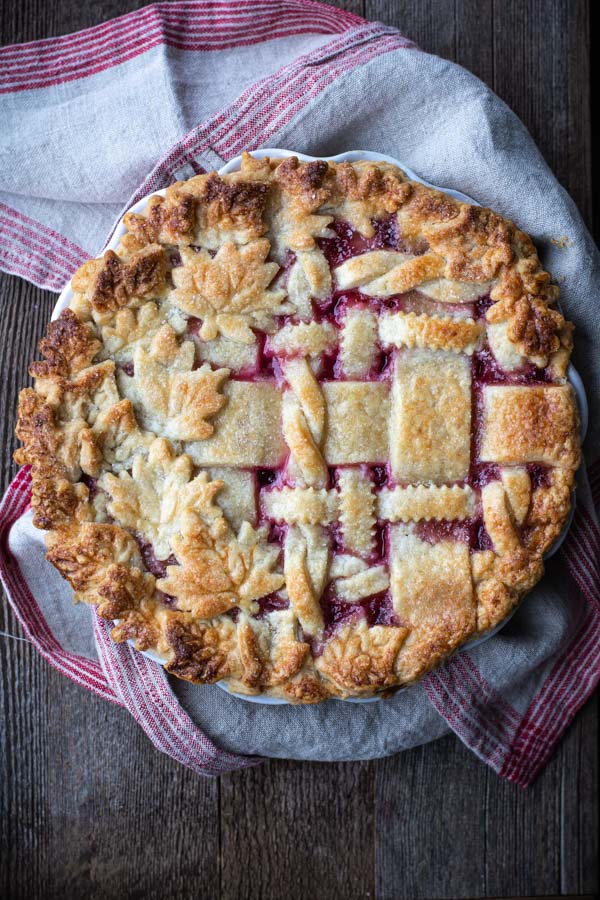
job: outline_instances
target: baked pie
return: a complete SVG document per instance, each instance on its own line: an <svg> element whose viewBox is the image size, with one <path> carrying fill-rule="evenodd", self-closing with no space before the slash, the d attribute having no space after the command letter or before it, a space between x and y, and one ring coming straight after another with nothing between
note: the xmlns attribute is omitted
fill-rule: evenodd
<svg viewBox="0 0 600 900"><path fill-rule="evenodd" d="M499 624L543 574L543 557L567 521L579 455L578 410L567 376L573 329L556 308L558 289L543 269L530 238L497 214L406 179L391 163L259 159L245 153L240 172L198 175L150 198L142 212L126 214L119 248L84 264L72 279L74 297L39 344L44 360L31 365L36 388L22 390L19 407L17 462L32 465L34 523L47 531L48 558L73 587L76 598L96 605L100 616L114 621L113 638L162 655L167 672L196 683L224 682L235 692L270 695L299 703L386 693L414 681L466 642Z"/></svg>

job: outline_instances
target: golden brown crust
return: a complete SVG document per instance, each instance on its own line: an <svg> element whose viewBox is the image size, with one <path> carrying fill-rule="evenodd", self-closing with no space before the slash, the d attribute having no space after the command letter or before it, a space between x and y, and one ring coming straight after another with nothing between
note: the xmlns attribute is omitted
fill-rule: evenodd
<svg viewBox="0 0 600 900"><path fill-rule="evenodd" d="M293 306L283 303L285 295L283 290L273 290L269 286L278 270L277 263L266 262L270 246L266 238L238 247L232 242L224 243L213 258L207 251L196 252L183 250L182 255L184 264L173 272L174 290L171 295L172 303L185 313L202 319L201 337L205 340L212 340L220 334L243 343L253 343L257 338L250 326L266 331L274 330L273 316L294 312Z"/></svg>
<svg viewBox="0 0 600 900"><path fill-rule="evenodd" d="M121 260L113 250L106 251L102 260L92 260L84 264L73 277L73 288L84 295L94 310L98 312L113 311L134 301L161 292L165 280L166 262L163 246L157 244L151 244L132 255L128 262Z"/></svg>
<svg viewBox="0 0 600 900"><path fill-rule="evenodd" d="M234 227L240 224L254 237L260 237L266 230L263 218L268 188L265 183L246 181L228 181L213 173L207 178L198 194L198 201L207 207L205 215L208 225L213 225L218 222L221 227Z"/></svg>
<svg viewBox="0 0 600 900"><path fill-rule="evenodd" d="M318 658L317 665L318 670L335 683L338 687L351 693L371 693L391 686L397 683L397 675L395 669L399 651L408 633L408 628L374 626L369 630L364 622L357 626L343 628L326 643L323 654Z"/></svg>
<svg viewBox="0 0 600 900"><path fill-rule="evenodd" d="M60 315L56 321L49 324L47 337L39 341L39 352L46 360L30 364L29 372L33 378L42 379L56 376L69 377L90 366L94 358L99 352L102 346L89 325L81 321L73 311L67 308Z"/></svg>
<svg viewBox="0 0 600 900"><path fill-rule="evenodd" d="M199 175L149 199L142 213L126 213L120 247L84 264L71 281L76 295L39 344L44 360L31 364L35 386L20 393L16 461L32 466L34 523L47 531L48 558L71 584L77 598L96 605L101 616L114 621L113 638L159 654L168 672L195 683L225 681L232 690L312 704L329 698L386 694L417 679L469 640L500 623L542 576L544 557L567 521L579 455L578 410L566 373L572 344L572 327L555 308L558 290L542 267L530 238L493 211L476 207L414 182L389 163L261 160L244 153L240 173ZM339 229L364 249L333 264L329 255ZM493 360L494 383L478 383L478 364ZM382 245L377 235L383 225L390 238Z"/></svg>
<svg viewBox="0 0 600 900"><path fill-rule="evenodd" d="M219 628L209 624L189 622L177 616L166 627L166 640L172 652L172 657L166 666L168 672L188 681L211 684L227 677L231 674L231 660L233 656L235 641L233 623L230 628Z"/></svg>
<svg viewBox="0 0 600 900"><path fill-rule="evenodd" d="M168 199L158 196L150 198L144 215L132 213L127 213L123 219L124 224L128 231L130 239L129 247L133 250L140 249L148 244L153 244L159 242L163 244L175 244L191 242L195 221L196 213L195 198L188 194L172 194Z"/></svg>
<svg viewBox="0 0 600 900"><path fill-rule="evenodd" d="M574 469L579 466L579 419L576 400L571 385L543 386L494 386L484 388L485 435L481 448L481 460L508 464L531 463L537 462Z"/></svg>

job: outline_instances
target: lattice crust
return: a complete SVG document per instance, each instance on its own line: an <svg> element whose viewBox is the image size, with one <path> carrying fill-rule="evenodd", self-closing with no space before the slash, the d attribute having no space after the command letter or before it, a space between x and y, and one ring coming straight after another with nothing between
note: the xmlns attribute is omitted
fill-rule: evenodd
<svg viewBox="0 0 600 900"><path fill-rule="evenodd" d="M380 319L379 335L383 346L389 346L413 348L417 347L459 352L471 355L480 347L486 329L479 323L470 318L464 319L457 319L441 316L419 315L412 313L397 313L385 316Z"/></svg>
<svg viewBox="0 0 600 900"><path fill-rule="evenodd" d="M568 516L579 451L577 407L566 377L573 328L554 307L559 292L542 270L531 240L502 217L407 180L402 172L388 163L258 160L246 154L238 173L199 175L150 199L141 213L127 213L120 247L82 266L73 279L74 298L39 345L44 360L30 366L36 387L20 394L17 462L32 465L34 523L47 531L48 557L83 599L116 623L112 637L162 654L168 672L193 682L225 681L232 690L278 696L297 703L391 691L415 680L470 638L496 626L543 575L543 555L557 538Z"/></svg>
<svg viewBox="0 0 600 900"><path fill-rule="evenodd" d="M392 392L391 443L389 450L392 473L397 480L411 482L433 482L437 484L467 479L469 471L471 451L471 368L465 356L447 353L437 350L416 349L407 350L398 356L393 377Z"/></svg>

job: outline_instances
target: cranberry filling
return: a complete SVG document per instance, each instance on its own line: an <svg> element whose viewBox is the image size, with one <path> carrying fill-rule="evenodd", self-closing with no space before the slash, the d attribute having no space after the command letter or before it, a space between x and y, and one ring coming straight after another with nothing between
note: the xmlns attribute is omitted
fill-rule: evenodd
<svg viewBox="0 0 600 900"><path fill-rule="evenodd" d="M171 555L167 558L163 560L159 560L156 556L152 544L139 534L135 534L134 537L138 545L143 562L147 570L157 578L163 578L167 575L167 566L175 566L179 564L175 556Z"/></svg>
<svg viewBox="0 0 600 900"><path fill-rule="evenodd" d="M265 487L273 484L277 478L277 472L272 469L256 469L256 476L259 487Z"/></svg>
<svg viewBox="0 0 600 900"><path fill-rule="evenodd" d="M336 291L330 297L316 305L314 311L314 320L318 322L328 322L339 328L342 325L348 306L354 306L367 307L372 305L379 310L379 303L376 299L370 300L358 290L350 290L348 291Z"/></svg>
<svg viewBox="0 0 600 900"><path fill-rule="evenodd" d="M331 539L331 552L335 554L344 553L344 542L340 522L334 522L329 525L328 529Z"/></svg>
<svg viewBox="0 0 600 900"><path fill-rule="evenodd" d="M388 470L387 466L383 465L375 465L370 468L373 481L378 488L384 487L388 480Z"/></svg>
<svg viewBox="0 0 600 900"><path fill-rule="evenodd" d="M119 365L120 370L126 375L130 377L134 377L134 364L131 360L130 362L123 363Z"/></svg>
<svg viewBox="0 0 600 900"><path fill-rule="evenodd" d="M262 379L277 380L277 375L275 367L278 361L275 358L262 355L259 357L258 366L255 373ZM252 380L250 374L248 374L248 380Z"/></svg>
<svg viewBox="0 0 600 900"><path fill-rule="evenodd" d="M485 526L483 522L481 521L475 523L475 533L472 548L474 550L493 550L493 544Z"/></svg>
<svg viewBox="0 0 600 900"><path fill-rule="evenodd" d="M255 602L258 604L259 609L252 618L259 619L265 618L271 612L287 609L289 608L289 600L281 597L275 593L273 593L259 599Z"/></svg>
<svg viewBox="0 0 600 900"><path fill-rule="evenodd" d="M270 522L268 536L267 540L271 543L277 544L282 547L284 543L287 532L287 527L284 523Z"/></svg>
<svg viewBox="0 0 600 900"><path fill-rule="evenodd" d="M470 544L472 535L472 524L470 520L459 521L455 520L429 520L425 521L420 521L415 524L415 534L422 540L434 544L441 541L454 541Z"/></svg>
<svg viewBox="0 0 600 900"><path fill-rule="evenodd" d="M390 592L386 591L361 601L360 605L362 606L366 617L368 626L372 627L376 625L393 626L397 626L400 624L398 619L394 612L392 600Z"/></svg>
<svg viewBox="0 0 600 900"><path fill-rule="evenodd" d="M467 481L470 486L475 489L480 489L491 482L496 481L500 479L500 467L494 463L474 463L471 467Z"/></svg>
<svg viewBox="0 0 600 900"><path fill-rule="evenodd" d="M409 245L401 238L399 233L398 222L396 217L392 215L386 218L378 219L373 219L372 223L375 229L375 235L369 240L373 242L373 249L403 249ZM427 248L426 242L423 241L424 249L420 252L424 253ZM412 250L405 250L405 252L415 252Z"/></svg>
<svg viewBox="0 0 600 900"><path fill-rule="evenodd" d="M473 374L474 386L498 384L515 385L524 385L543 384L552 380L550 373L545 369L540 369L531 363L518 370L507 372L499 364L489 349L485 348L473 354Z"/></svg>
<svg viewBox="0 0 600 900"><path fill-rule="evenodd" d="M415 525L415 535L430 544L436 544L440 541L457 541L468 545L470 550L493 550L494 546L482 519L466 519L462 522L441 521L419 522Z"/></svg>
<svg viewBox="0 0 600 900"><path fill-rule="evenodd" d="M180 252L177 250L175 250L170 252L169 256L169 260L172 268L180 267L182 264L182 258Z"/></svg>
<svg viewBox="0 0 600 900"><path fill-rule="evenodd" d="M86 474L82 474L80 481L87 486L89 494L89 498L92 499L103 489L97 487L97 479Z"/></svg>
<svg viewBox="0 0 600 900"><path fill-rule="evenodd" d="M423 521L415 524L415 533L420 539L432 544L442 541L453 541L466 543L472 551L493 549L493 545L482 519L478 518L464 521Z"/></svg>
<svg viewBox="0 0 600 900"><path fill-rule="evenodd" d="M385 376L391 373L392 351L388 352L382 351L379 356L375 369L374 375Z"/></svg>
<svg viewBox="0 0 600 900"><path fill-rule="evenodd" d="M293 251L288 249L286 252L286 256L284 261L276 277L287 277L296 260L296 255Z"/></svg>
<svg viewBox="0 0 600 900"><path fill-rule="evenodd" d="M335 221L331 223L330 228L336 235L331 238L323 238L318 241L320 247L332 268L339 266L347 259L371 250L384 249L400 250L400 241L396 218L391 216L386 218L372 221L375 232L373 236L369 238L363 236L348 223L343 221Z"/></svg>
<svg viewBox="0 0 600 900"><path fill-rule="evenodd" d="M234 623L237 623L240 613L240 607L233 607L225 613Z"/></svg>
<svg viewBox="0 0 600 900"><path fill-rule="evenodd" d="M348 603L341 600L334 594L332 590L328 590L322 595L320 603L324 622L325 639L330 637L335 630L343 624L359 619L364 612L360 603Z"/></svg>
<svg viewBox="0 0 600 900"><path fill-rule="evenodd" d="M275 375L274 366L275 360L272 354L268 349L267 344L267 335L261 332L255 332L258 345L257 363L253 371L249 367L246 373L248 380L251 380L251 373L252 371L258 376L265 378L275 379Z"/></svg>
<svg viewBox="0 0 600 900"><path fill-rule="evenodd" d="M375 625L396 626L400 623L394 613L391 596L388 590L353 603L345 602L335 595L332 590L328 589L321 599L321 606L324 622L324 639L331 637L336 630L343 625L365 618L369 628Z"/></svg>
<svg viewBox="0 0 600 900"><path fill-rule="evenodd" d="M532 489L535 490L539 488L548 487L550 486L551 474L551 468L538 463L528 464L527 468L532 484Z"/></svg>
<svg viewBox="0 0 600 900"><path fill-rule="evenodd" d="M340 377L340 368L338 364L338 360L337 353L325 354L320 358L319 371L319 376L320 380L325 381L338 380Z"/></svg>
<svg viewBox="0 0 600 900"><path fill-rule="evenodd" d="M488 294L483 297L479 298L474 304L474 317L477 319L483 318L489 309L494 305L495 301L492 300Z"/></svg>
<svg viewBox="0 0 600 900"><path fill-rule="evenodd" d="M187 323L187 332L191 335L199 335L200 330L202 325L202 320L194 316L189 316Z"/></svg>

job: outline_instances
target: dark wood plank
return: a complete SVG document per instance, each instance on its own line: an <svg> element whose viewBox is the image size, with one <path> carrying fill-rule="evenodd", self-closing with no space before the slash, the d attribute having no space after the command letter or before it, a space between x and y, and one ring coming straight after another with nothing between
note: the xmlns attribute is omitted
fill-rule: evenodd
<svg viewBox="0 0 600 900"><path fill-rule="evenodd" d="M120 15L147 5L146 0L96 0L92 3L73 0L60 0L60 2L48 3L43 0L27 0L27 2L9 3L0 4L0 43L5 44L36 40L66 34L99 24Z"/></svg>
<svg viewBox="0 0 600 900"><path fill-rule="evenodd" d="M600 100L598 91L590 92L590 84L597 83L597 79L600 78L600 60L596 52L590 52L582 64L589 70L589 83L586 87L586 91L589 95L591 143L591 159L596 161L600 152ZM599 177L592 177L592 189L590 198L592 205L593 216L592 227L596 244L600 244L600 181ZM589 12L589 31L590 39L599 33L600 25L600 7L597 3L591 2ZM573 47L572 52L577 59L577 48Z"/></svg>
<svg viewBox="0 0 600 900"><path fill-rule="evenodd" d="M589 59L590 55L589 4L584 0L561 2L547 0L537 3L524 3L519 0L507 0L494 6L494 89L523 120L556 176L571 194L587 222L591 222L591 160Z"/></svg>
<svg viewBox="0 0 600 900"><path fill-rule="evenodd" d="M592 894L598 890L598 715L600 705L598 694L584 708L565 737L559 748L561 780L560 791L561 813L561 890L565 892L580 891L585 894Z"/></svg>
<svg viewBox="0 0 600 900"><path fill-rule="evenodd" d="M421 0L415 4L414 0L365 0L365 15L370 20L377 20L395 26L424 50L450 58L454 57L456 42L455 17L454 0Z"/></svg>
<svg viewBox="0 0 600 900"><path fill-rule="evenodd" d="M365 17L365 0L345 0L345 2L338 2L338 0L324 0L322 1L328 5L344 9L357 15Z"/></svg>
<svg viewBox="0 0 600 900"><path fill-rule="evenodd" d="M456 31L455 54L453 60L468 69L489 85L493 86L494 72L494 24L493 13L494 5L493 0L456 0Z"/></svg>
<svg viewBox="0 0 600 900"><path fill-rule="evenodd" d="M28 645L17 660L17 679L5 678L5 698L13 725L11 745L3 748L7 765L5 785L7 839L2 848L0 895L9 898L92 898L189 896L190 884L203 885L197 896L218 897L218 783L197 777L154 749L126 712L93 697L41 663Z"/></svg>
<svg viewBox="0 0 600 900"><path fill-rule="evenodd" d="M485 800L486 814L486 851L484 864L486 891L493 896L505 896L514 893L520 896L551 895L560 893L561 848L560 844L561 822L560 790L561 780L561 760L559 755L554 757L535 783L525 791L498 778L489 779Z"/></svg>
<svg viewBox="0 0 600 900"><path fill-rule="evenodd" d="M232 774L221 779L221 887L223 900L238 900L279 897L289 900L301 900L313 896L351 900L374 897L374 870L373 763L335 764L301 764L289 762L274 762L262 768Z"/></svg>
<svg viewBox="0 0 600 900"><path fill-rule="evenodd" d="M441 898L486 896L484 861L486 848L485 805L486 786L491 776L487 769L453 735L381 762L377 765L375 781L375 815L377 839L377 900L435 900Z"/></svg>

